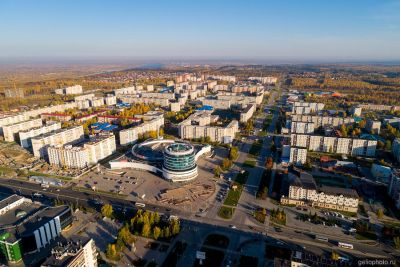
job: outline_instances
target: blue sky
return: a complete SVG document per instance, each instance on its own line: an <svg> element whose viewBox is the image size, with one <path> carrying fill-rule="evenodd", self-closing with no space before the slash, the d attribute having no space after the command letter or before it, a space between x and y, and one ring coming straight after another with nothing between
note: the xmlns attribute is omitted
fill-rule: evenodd
<svg viewBox="0 0 400 267"><path fill-rule="evenodd" d="M41 58L105 58L226 59L248 59L284 61L298 60L305 61L400 60L400 1L378 0L318 0L242 1L206 0L190 1L158 0L134 0L130 1L114 0L52 0L0 0L0 58L26 57Z"/></svg>

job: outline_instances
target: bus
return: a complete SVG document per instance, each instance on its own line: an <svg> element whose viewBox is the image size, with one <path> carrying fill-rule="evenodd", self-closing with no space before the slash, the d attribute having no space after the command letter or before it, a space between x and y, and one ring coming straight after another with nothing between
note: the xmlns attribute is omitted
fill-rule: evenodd
<svg viewBox="0 0 400 267"><path fill-rule="evenodd" d="M328 238L323 236L315 235L315 239L319 241L327 242L330 240Z"/></svg>
<svg viewBox="0 0 400 267"><path fill-rule="evenodd" d="M348 243L338 242L338 247L349 249L353 249L353 245Z"/></svg>
<svg viewBox="0 0 400 267"><path fill-rule="evenodd" d="M138 207L144 208L145 206L145 204L143 203L137 202L136 201L135 206Z"/></svg>

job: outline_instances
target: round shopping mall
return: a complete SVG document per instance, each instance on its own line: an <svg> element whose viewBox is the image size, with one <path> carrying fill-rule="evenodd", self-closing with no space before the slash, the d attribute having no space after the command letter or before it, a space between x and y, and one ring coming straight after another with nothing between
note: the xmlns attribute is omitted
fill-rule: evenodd
<svg viewBox="0 0 400 267"><path fill-rule="evenodd" d="M110 161L110 165L112 169L130 168L152 172L160 175L167 180L174 182L188 182L194 180L198 175L196 160L203 154L211 153L211 145L198 145L194 146L187 142L164 139L157 139L155 140L148 140L139 144L135 144L132 148L130 156L125 156L113 161Z"/></svg>
<svg viewBox="0 0 400 267"><path fill-rule="evenodd" d="M195 161L195 150L193 146L187 143L174 143L165 147L163 154L164 154L163 171L163 177L168 180L177 181L187 181L195 179L198 175L196 162Z"/></svg>

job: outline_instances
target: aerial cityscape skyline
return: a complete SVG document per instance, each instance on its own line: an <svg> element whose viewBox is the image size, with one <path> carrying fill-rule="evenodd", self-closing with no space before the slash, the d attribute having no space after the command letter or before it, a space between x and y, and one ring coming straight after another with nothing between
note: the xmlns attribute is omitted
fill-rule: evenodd
<svg viewBox="0 0 400 267"><path fill-rule="evenodd" d="M221 59L248 60L278 63L316 62L395 61L400 59L400 19L399 14L400 2L394 1L240 1L233 3L229 1L204 1L198 2L176 1L99 1L84 1L77 5L70 1L0 1L0 24L2 28L2 41L0 45L0 58L35 59L146 59L210 60Z"/></svg>
<svg viewBox="0 0 400 267"><path fill-rule="evenodd" d="M0 267L335 267L400 266L400 1L390 0L303 0L229 0L156 0L146 1L110 0L0 0Z"/></svg>

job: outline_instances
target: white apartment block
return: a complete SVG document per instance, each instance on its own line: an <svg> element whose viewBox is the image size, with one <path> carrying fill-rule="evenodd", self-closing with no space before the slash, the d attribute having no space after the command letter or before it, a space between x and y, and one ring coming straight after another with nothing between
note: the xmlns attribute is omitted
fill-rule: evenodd
<svg viewBox="0 0 400 267"><path fill-rule="evenodd" d="M137 141L140 135L150 131L159 131L160 128L164 126L164 117L162 113L161 115L157 115L153 117L139 125L131 128L125 129L120 131L119 135L120 139L120 144L123 145L128 145L133 143Z"/></svg>
<svg viewBox="0 0 400 267"><path fill-rule="evenodd" d="M18 136L18 132L23 131L42 126L43 122L40 118L39 119L35 119L21 122L15 124L11 124L3 127L3 130L4 140L8 142L12 142L15 141L17 136Z"/></svg>
<svg viewBox="0 0 400 267"><path fill-rule="evenodd" d="M96 164L101 160L113 154L116 150L116 145L115 136L111 134L112 135L100 136L93 138L88 142L84 143L83 146L62 145L50 146L48 149L48 153L49 163L53 165L72 168L84 168Z"/></svg>
<svg viewBox="0 0 400 267"><path fill-rule="evenodd" d="M351 114L354 116L361 116L362 112L362 108L357 106L355 106L351 108Z"/></svg>
<svg viewBox="0 0 400 267"><path fill-rule="evenodd" d="M145 97L141 97L137 95L122 95L118 97L120 101L127 103L134 104L138 103L139 104L143 103L144 104L154 104L159 105L163 107L169 107L170 103L169 99L163 98Z"/></svg>
<svg viewBox="0 0 400 267"><path fill-rule="evenodd" d="M81 147L75 147L71 145L55 145L47 147L48 159L49 163L56 166L81 169L89 166L89 156L88 149Z"/></svg>
<svg viewBox="0 0 400 267"><path fill-rule="evenodd" d="M374 157L377 145L377 141L372 140L360 139L355 139L335 137L330 137L313 135L299 134L291 134L291 146L301 147L306 148L311 151L324 152L352 155L353 156L359 156Z"/></svg>
<svg viewBox="0 0 400 267"><path fill-rule="evenodd" d="M63 95L63 94L67 95L76 94L81 94L83 93L83 89L81 85L73 85L75 86L71 86L59 89L55 89L55 93L58 94Z"/></svg>
<svg viewBox="0 0 400 267"><path fill-rule="evenodd" d="M289 188L288 196L281 196L281 204L291 204L303 206L307 204L316 207L356 213L358 209L359 197L356 191L352 189L339 188L327 186L318 187L316 186L313 176L307 173L300 173L299 177L289 172L289 176L292 182Z"/></svg>
<svg viewBox="0 0 400 267"><path fill-rule="evenodd" d="M43 113L52 113L58 111L58 112L62 112L68 109L76 108L76 103L74 102L71 102L67 103L56 105L34 109L17 113L18 114L7 115L0 117L0 130L1 134L3 131L3 127L7 125L14 124L20 122L25 121L38 116Z"/></svg>
<svg viewBox="0 0 400 267"><path fill-rule="evenodd" d="M236 78L235 76L219 75L208 75L207 74L206 79L211 79L225 81L232 82L236 82Z"/></svg>
<svg viewBox="0 0 400 267"><path fill-rule="evenodd" d="M243 106L249 104L254 104L259 105L262 103L264 95L264 90L262 90L258 92L251 95L244 95L240 93L224 92L219 92L217 95L218 100L229 100L231 101L231 105L238 105Z"/></svg>
<svg viewBox="0 0 400 267"><path fill-rule="evenodd" d="M298 133L305 134L314 133L314 123L312 122L302 122L292 121L291 124L291 133Z"/></svg>
<svg viewBox="0 0 400 267"><path fill-rule="evenodd" d="M28 130L24 131L21 131L18 133L21 146L26 149L30 148L32 147L31 138L54 131L60 129L61 129L61 124L60 122L52 121L47 121L46 125Z"/></svg>
<svg viewBox="0 0 400 267"><path fill-rule="evenodd" d="M104 105L104 98L102 97L95 97L89 100L90 106L91 107L100 107Z"/></svg>
<svg viewBox="0 0 400 267"><path fill-rule="evenodd" d="M154 90L154 85L147 85L146 90L149 92L153 92Z"/></svg>
<svg viewBox="0 0 400 267"><path fill-rule="evenodd" d="M291 117L291 121L302 122L310 122L314 123L314 128L329 126L337 127L343 125L343 124L347 125L355 123L354 122L354 118L349 117L347 118L336 117L328 116L316 116L310 115L292 114Z"/></svg>
<svg viewBox="0 0 400 267"><path fill-rule="evenodd" d="M115 153L116 149L116 140L114 134L109 134L111 135L106 135L100 136L93 138L88 142L84 143L84 148L88 150L88 154L89 156L88 161L90 165L95 164L96 164L101 160Z"/></svg>
<svg viewBox="0 0 400 267"><path fill-rule="evenodd" d="M311 112L316 112L320 111L324 109L325 104L322 103L310 102L297 101L293 103L294 108L295 107L309 107Z"/></svg>
<svg viewBox="0 0 400 267"><path fill-rule="evenodd" d="M379 121L367 120L366 127L366 128L370 133L375 134L379 134L380 132L381 126L381 122Z"/></svg>
<svg viewBox="0 0 400 267"><path fill-rule="evenodd" d="M51 256L44 261L41 266L44 267L52 267L56 266L71 267L98 267L98 264L97 260L98 254L94 240L88 237L76 236L71 236L66 240L60 242L52 248L51 252Z"/></svg>
<svg viewBox="0 0 400 267"><path fill-rule="evenodd" d="M181 104L178 102L171 102L170 105L170 111L175 112L179 112L181 109Z"/></svg>
<svg viewBox="0 0 400 267"><path fill-rule="evenodd" d="M183 139L197 139L202 138L209 137L212 142L217 142L228 143L232 142L236 134L239 130L239 124L237 120L232 120L229 124L224 127L220 126L211 126L210 123L217 120L217 116L212 116L209 112L205 111L201 111L195 113L191 115L185 120L180 123L178 127L178 131L179 136Z"/></svg>
<svg viewBox="0 0 400 267"><path fill-rule="evenodd" d="M116 89L113 90L115 96L126 95L131 95L136 94L138 93L135 87L136 86L131 86L129 87L128 87Z"/></svg>
<svg viewBox="0 0 400 267"><path fill-rule="evenodd" d="M291 147L290 150L289 162L294 164L297 165L301 165L305 163L307 158L307 149L303 148Z"/></svg>
<svg viewBox="0 0 400 267"><path fill-rule="evenodd" d="M400 162L400 138L398 138L394 140L392 144L392 151L393 155L398 162Z"/></svg>
<svg viewBox="0 0 400 267"><path fill-rule="evenodd" d="M265 76L267 77L250 77L247 79L252 80L258 81L265 84L275 84L277 82L278 78L276 77L271 77Z"/></svg>
<svg viewBox="0 0 400 267"><path fill-rule="evenodd" d="M88 94L77 96L74 97L74 101L90 100L91 99L95 97L96 96L92 93L90 94Z"/></svg>
<svg viewBox="0 0 400 267"><path fill-rule="evenodd" d="M113 106L117 104L117 100L116 96L109 94L107 94L107 95L104 99L106 105L109 106Z"/></svg>
<svg viewBox="0 0 400 267"><path fill-rule="evenodd" d="M81 142L84 138L83 126L74 126L68 128L56 130L45 134L34 137L31 139L32 147L33 152L34 156L41 158L47 158L47 148L52 145L62 145L70 143Z"/></svg>
<svg viewBox="0 0 400 267"><path fill-rule="evenodd" d="M253 115L256 110L256 105L254 104L248 104L243 110L240 114L240 121L241 123L245 123L252 118Z"/></svg>
<svg viewBox="0 0 400 267"><path fill-rule="evenodd" d="M216 109L229 109L231 106L231 102L230 100L226 100L211 98L206 98L206 97L201 99L202 105L206 105L214 107Z"/></svg>

